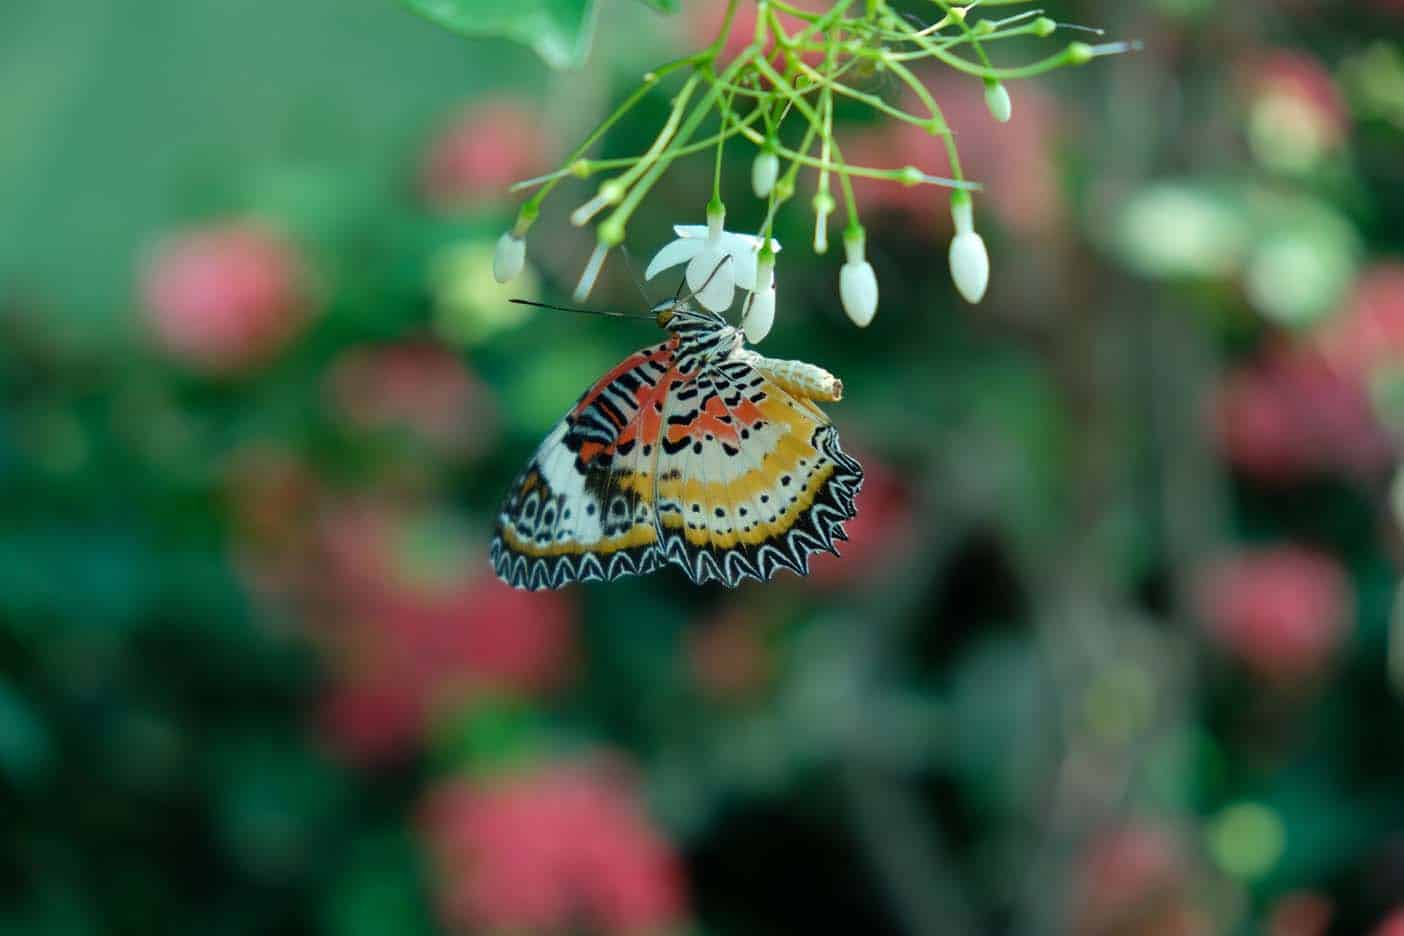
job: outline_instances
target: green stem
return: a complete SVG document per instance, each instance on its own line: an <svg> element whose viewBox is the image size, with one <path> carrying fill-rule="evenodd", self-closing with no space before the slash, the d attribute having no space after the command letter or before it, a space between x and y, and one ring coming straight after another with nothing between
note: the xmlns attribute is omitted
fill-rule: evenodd
<svg viewBox="0 0 1404 936"><path fill-rule="evenodd" d="M776 143L775 148L776 153L787 160L812 168L846 172L851 176L906 183L929 184L969 191L978 191L982 189L981 184L961 179L954 179L934 176L921 172L913 167L885 170L848 164L826 163L801 151L797 151ZM765 143L765 138L749 128L740 131L748 140L758 145Z"/></svg>
<svg viewBox="0 0 1404 936"><path fill-rule="evenodd" d="M586 178L598 172L631 166L641 159L642 155L585 161L579 159L569 166L535 178L512 183L510 191L520 191L568 176ZM673 153L673 157L680 157L712 148L720 142L741 134L743 128L754 124L761 116L760 110L754 110L744 118L732 118L732 126L725 131L676 149Z"/></svg>
<svg viewBox="0 0 1404 936"><path fill-rule="evenodd" d="M725 46L725 42L730 33L737 6L738 0L728 0L721 25L717 35L711 44L699 54L700 58L696 58L695 64L713 61Z"/></svg>
<svg viewBox="0 0 1404 936"><path fill-rule="evenodd" d="M924 51L895 52L885 48L849 45L844 51L849 55L875 61L905 61L929 58L931 53ZM1034 23L1028 23L1021 26L998 30L983 37L983 41L987 42L1028 35L1039 35L1039 27ZM945 37L934 43L935 47L946 50L969 43L973 39L963 36ZM888 41L917 43L909 34L892 33L881 36ZM817 44L808 44L801 47L797 47L797 51L822 52L824 48Z"/></svg>
<svg viewBox="0 0 1404 936"><path fill-rule="evenodd" d="M1036 76L1066 65L1078 64L1086 59L1078 58L1078 44L1071 45L1060 52L1027 66L1008 68L983 67L951 53L913 32L910 34L915 42L931 56L959 71L979 77L990 79L1016 79Z"/></svg>
<svg viewBox="0 0 1404 936"><path fill-rule="evenodd" d="M810 22L817 21L823 14L817 13L794 6L782 0L768 0L772 5L780 9L788 15Z"/></svg>
<svg viewBox="0 0 1404 936"><path fill-rule="evenodd" d="M716 151L714 165L713 191L712 196L713 202L721 203L721 174L724 150L725 130L730 120L733 92L728 91L720 96L719 112L721 123L721 131L717 135Z"/></svg>
<svg viewBox="0 0 1404 936"><path fill-rule="evenodd" d="M601 226L622 237L622 233L633 213L647 193L688 142L711 110L711 106L719 94L716 76L712 75L709 68L704 67L695 72L693 77L701 77L709 82L709 89L704 97L688 116L676 133L673 147L656 159ZM723 80L730 81L733 75L761 51L754 41L731 62L722 76Z"/></svg>
<svg viewBox="0 0 1404 936"><path fill-rule="evenodd" d="M790 99L796 109L812 124L822 124L822 120L796 90L764 58L757 60L755 68L766 78L784 95ZM831 138L831 134L825 134L825 142L832 146L836 167L840 174L840 179L850 211L856 216L856 203L853 198L851 183L847 176L847 170L844 166L840 147ZM821 160L821 165L826 169L829 165L827 160Z"/></svg>
<svg viewBox="0 0 1404 936"><path fill-rule="evenodd" d="M811 79L816 85L865 104L877 111L899 120L930 129L931 118L922 118L908 113L888 103L879 97L870 93L859 91L837 81L835 77L826 76L801 61L796 60L797 69ZM939 132L949 134L949 129L943 126Z"/></svg>
<svg viewBox="0 0 1404 936"><path fill-rule="evenodd" d="M661 80L675 70L691 63L691 57L671 61L650 72L639 87L632 93L593 131L572 151L565 161L566 167L583 156L586 151L602 138L607 131L626 114ZM564 175L546 181L542 188L524 203L518 217L534 219L539 211L540 205ZM518 234L524 234L526 230L519 230Z"/></svg>
<svg viewBox="0 0 1404 936"><path fill-rule="evenodd" d="M684 111L691 96L701 78L701 72L693 72L675 99L667 120L652 144L633 166L614 180L621 188L626 189L634 183L654 162L673 140Z"/></svg>
<svg viewBox="0 0 1404 936"><path fill-rule="evenodd" d="M958 20L959 25L964 35L970 42L980 60L987 70L993 67L981 43L975 36L966 16L962 15ZM951 6L948 0L933 0L945 13L950 14Z"/></svg>
<svg viewBox="0 0 1404 936"><path fill-rule="evenodd" d="M891 62L889 67L913 92L930 111L932 124L929 131L934 134L943 136L952 174L955 178L963 181L964 177L954 137L939 105L922 83L910 69L898 62Z"/></svg>

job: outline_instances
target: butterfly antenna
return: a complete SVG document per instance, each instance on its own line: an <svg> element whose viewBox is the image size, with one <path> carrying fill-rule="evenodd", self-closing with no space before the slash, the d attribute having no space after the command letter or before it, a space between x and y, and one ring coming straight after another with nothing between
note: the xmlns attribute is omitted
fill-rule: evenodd
<svg viewBox="0 0 1404 936"><path fill-rule="evenodd" d="M523 299L514 298L509 301L515 304L525 305L538 308L608 317L630 319L644 319L654 322L654 316L647 314L640 314L601 310L568 307L544 303Z"/></svg>
<svg viewBox="0 0 1404 936"><path fill-rule="evenodd" d="M645 308L652 308L652 303L645 286L644 280L638 276L637 270L632 261L631 253L626 245L621 245L621 250L625 263L630 275L644 300Z"/></svg>

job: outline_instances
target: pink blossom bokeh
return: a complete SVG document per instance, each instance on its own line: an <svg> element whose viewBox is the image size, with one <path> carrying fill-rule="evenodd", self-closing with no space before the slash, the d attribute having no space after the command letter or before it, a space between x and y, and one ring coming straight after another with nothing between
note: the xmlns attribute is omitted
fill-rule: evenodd
<svg viewBox="0 0 1404 936"><path fill-rule="evenodd" d="M585 931L618 934L657 932L684 921L685 895L681 866L674 851L644 813L635 790L618 769L597 763L557 763L538 766L526 772L475 780L452 780L430 791L419 821L431 857L441 918L451 930L467 932L562 932L581 926Z"/></svg>
<svg viewBox="0 0 1404 936"><path fill-rule="evenodd" d="M491 573L482 549L466 543L437 544L421 530L425 519L379 503L331 506L322 524L318 591L308 623L327 650L337 677L328 693L321 723L334 747L355 760L371 761L415 750L435 713L454 711L483 697L514 696L537 697L560 688L574 672L578 611L572 594L559 592L530 593L510 588Z"/></svg>
<svg viewBox="0 0 1404 936"><path fill-rule="evenodd" d="M421 195L430 206L444 210L460 210L499 203L508 196L511 183L537 175L545 170L554 157L539 121L539 109L533 104L508 98L499 98L480 101L463 109L444 121L430 141L422 157L418 179Z"/></svg>
<svg viewBox="0 0 1404 936"><path fill-rule="evenodd" d="M1073 932L1085 936L1108 936L1112 934L1137 934L1141 936L1209 936L1213 931L1209 916L1194 903L1194 870L1180 836L1171 827L1149 819L1133 819L1097 834L1091 841L1080 862L1080 871L1071 899Z"/></svg>
<svg viewBox="0 0 1404 936"><path fill-rule="evenodd" d="M1284 687L1312 682L1326 672L1351 630L1355 599L1345 569L1329 555L1298 545L1286 545L1246 551L1219 559L1202 570L1198 585L1200 608L1211 639L1265 682Z"/></svg>
<svg viewBox="0 0 1404 936"><path fill-rule="evenodd" d="M1371 936L1404 936L1404 905L1394 910L1371 931Z"/></svg>
<svg viewBox="0 0 1404 936"><path fill-rule="evenodd" d="M698 623L689 634L686 651L693 678L699 689L710 698L721 701L732 701L752 697L765 687L771 677L774 663L762 622L758 615L740 607L728 607Z"/></svg>
<svg viewBox="0 0 1404 936"><path fill-rule="evenodd" d="M1033 237L1050 234L1064 224L1066 209L1061 197L1056 156L1067 117L1054 97L1025 82L1012 88L1013 116L1007 124L995 121L986 104L981 80L940 70L919 76L940 105L944 118L956 136L961 162L970 179L984 184L984 191L975 195L977 217L986 204L1004 226L1020 236ZM841 139L843 158L849 163L893 170L910 164L931 175L949 177L952 173L944 140L912 124L893 120L845 133ZM952 229L948 189L923 185L909 188L894 182L854 177L855 194L865 214L887 213L909 223L929 237L943 236ZM901 105L911 113L926 114L919 100L909 92L903 95Z"/></svg>
<svg viewBox="0 0 1404 936"><path fill-rule="evenodd" d="M864 469L863 487L855 498L857 515L845 523L846 540L836 544L841 555L837 557L827 553L817 553L810 557L810 580L820 587L837 588L862 582L879 574L884 563L897 558L901 552L910 547L914 531L912 516L912 493L908 484L895 470L873 455L861 452L856 456Z"/></svg>
<svg viewBox="0 0 1404 936"><path fill-rule="evenodd" d="M194 371L217 374L243 370L275 356L304 325L310 306L310 282L305 262L290 240L259 221L225 221L173 235L159 243L141 271L141 292L153 338L166 353Z"/></svg>
<svg viewBox="0 0 1404 936"><path fill-rule="evenodd" d="M1334 912L1332 900L1320 894L1308 891L1296 891L1285 895L1274 902L1268 915L1266 930L1267 936L1325 936L1329 929Z"/></svg>
<svg viewBox="0 0 1404 936"><path fill-rule="evenodd" d="M345 424L365 432L404 430L443 455L477 455L490 448L496 440L495 404L489 391L457 356L433 341L410 339L391 344L354 347L340 355L326 376L326 396L333 413Z"/></svg>
<svg viewBox="0 0 1404 936"><path fill-rule="evenodd" d="M1382 475L1395 460L1394 444L1374 413L1365 386L1310 347L1282 346L1271 350L1225 375L1212 400L1212 420L1221 450L1235 468L1255 480L1278 485L1324 476L1369 479Z"/></svg>
<svg viewBox="0 0 1404 936"><path fill-rule="evenodd" d="M1371 372L1381 368L1396 368L1404 364L1404 263L1385 262L1368 269L1360 276L1342 308L1317 331L1316 341L1330 361L1344 373L1362 381L1367 380Z"/></svg>

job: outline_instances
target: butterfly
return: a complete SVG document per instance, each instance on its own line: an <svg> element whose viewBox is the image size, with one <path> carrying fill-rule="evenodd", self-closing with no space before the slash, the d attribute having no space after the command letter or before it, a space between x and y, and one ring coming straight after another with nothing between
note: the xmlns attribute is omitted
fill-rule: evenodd
<svg viewBox="0 0 1404 936"><path fill-rule="evenodd" d="M746 346L742 331L688 297L674 297L655 305L649 314L670 334L666 341L635 352L598 380L551 431L509 489L498 515L489 557L497 575L513 587L536 590L652 572L672 563L695 584L717 581L731 588L748 578L764 581L783 568L805 576L811 552L839 553L834 543L847 539L842 525L855 516L854 499L862 484L863 468L840 448L836 428L816 404L841 400L842 383L815 364L767 358Z"/></svg>

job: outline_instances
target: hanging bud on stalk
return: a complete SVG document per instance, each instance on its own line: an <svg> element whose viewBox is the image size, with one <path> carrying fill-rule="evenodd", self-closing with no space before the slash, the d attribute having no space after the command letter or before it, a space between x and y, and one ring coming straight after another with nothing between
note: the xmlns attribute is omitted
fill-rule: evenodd
<svg viewBox="0 0 1404 936"><path fill-rule="evenodd" d="M520 274L524 267L525 253L524 239L517 237L510 231L503 234L498 240L493 261L493 276L498 283L505 284Z"/></svg>
<svg viewBox="0 0 1404 936"><path fill-rule="evenodd" d="M986 78L985 85L985 100L990 113L997 122L1006 123L1012 118L1012 102L1008 91L1001 81Z"/></svg>
<svg viewBox="0 0 1404 936"><path fill-rule="evenodd" d="M767 336L773 325L776 305L776 289L774 283L774 254L768 250L763 250L758 257L755 285L743 315L741 325L747 339L752 344L758 344Z"/></svg>
<svg viewBox="0 0 1404 936"><path fill-rule="evenodd" d="M755 195L759 198L768 198L773 190L779 174L779 159L775 152L767 148L760 151L757 155L752 166L752 184Z"/></svg>
<svg viewBox="0 0 1404 936"><path fill-rule="evenodd" d="M989 258L983 239L973 228L973 208L970 196L967 192L960 191L952 195L951 204L956 233L950 245L949 262L953 280L962 297L972 304L980 302L987 288L989 279Z"/></svg>
<svg viewBox="0 0 1404 936"><path fill-rule="evenodd" d="M875 273L870 263L865 258L865 235L861 227L854 227L846 231L844 239L846 261L841 270L840 283L840 297L846 314L858 327L866 327L872 320L876 313L878 301L878 288Z"/></svg>
<svg viewBox="0 0 1404 936"><path fill-rule="evenodd" d="M575 302L583 302L588 299L604 263L609 247L601 241L597 243L588 261L573 295Z"/></svg>

